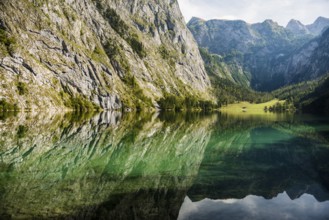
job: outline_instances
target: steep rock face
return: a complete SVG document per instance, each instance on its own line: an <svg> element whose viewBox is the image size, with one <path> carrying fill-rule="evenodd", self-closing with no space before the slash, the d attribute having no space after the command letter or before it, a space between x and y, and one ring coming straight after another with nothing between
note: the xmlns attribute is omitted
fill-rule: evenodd
<svg viewBox="0 0 329 220"><path fill-rule="evenodd" d="M312 80L329 73L329 66L328 59L329 45L328 41L329 37L329 28L319 36L314 38L307 42L303 45L287 54L286 56L278 57L278 59L273 59L271 63L269 63L267 68L263 69L263 71L271 76L270 80L279 82L276 88L280 86L292 84L308 80Z"/></svg>
<svg viewBox="0 0 329 220"><path fill-rule="evenodd" d="M47 1L37 0L9 1L1 0L0 24L2 39L0 45L1 98L17 103L21 108L45 108L64 107L75 96L92 102L106 109L117 109L123 106L133 107L153 102L167 93L172 93L176 95L193 95L205 99L211 98L208 92L210 84L197 48L192 36L185 25L177 2L172 0L162 1L134 1L124 2L109 0L60 1L56 0Z"/></svg>
<svg viewBox="0 0 329 220"><path fill-rule="evenodd" d="M318 38L311 41L305 45L290 57L289 62L289 69L285 72L286 78L288 82L299 81L307 80L316 78L324 74L329 73L329 64L328 60L329 56L329 29L324 32L322 36Z"/></svg>

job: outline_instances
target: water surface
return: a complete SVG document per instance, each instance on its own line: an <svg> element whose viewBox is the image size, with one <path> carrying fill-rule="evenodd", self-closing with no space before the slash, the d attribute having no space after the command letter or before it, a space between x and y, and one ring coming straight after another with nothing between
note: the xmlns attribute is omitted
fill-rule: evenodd
<svg viewBox="0 0 329 220"><path fill-rule="evenodd" d="M276 115L272 114L259 116L211 114L168 114L164 115L138 114L124 114L113 112L109 112L96 115L74 115L24 114L4 116L0 117L0 219L43 219L47 218L70 219L313 219L329 219L329 171L329 122L328 118L305 115Z"/></svg>
<svg viewBox="0 0 329 220"><path fill-rule="evenodd" d="M180 212L179 219L290 219L329 219L329 144L329 123L328 118L305 115L281 115L270 120L264 120L264 114L261 118L249 117L221 116L212 130L212 136L207 146L197 177L192 186L188 191Z"/></svg>

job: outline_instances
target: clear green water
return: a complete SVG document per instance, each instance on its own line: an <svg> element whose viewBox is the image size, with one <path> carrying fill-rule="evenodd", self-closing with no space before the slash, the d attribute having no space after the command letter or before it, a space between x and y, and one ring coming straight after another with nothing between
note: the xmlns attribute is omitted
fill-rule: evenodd
<svg viewBox="0 0 329 220"><path fill-rule="evenodd" d="M114 113L104 113L92 116L34 114L34 115L0 116L0 219L197 219L329 219L329 118L301 115L237 116L217 114L206 115L194 114L139 115Z"/></svg>

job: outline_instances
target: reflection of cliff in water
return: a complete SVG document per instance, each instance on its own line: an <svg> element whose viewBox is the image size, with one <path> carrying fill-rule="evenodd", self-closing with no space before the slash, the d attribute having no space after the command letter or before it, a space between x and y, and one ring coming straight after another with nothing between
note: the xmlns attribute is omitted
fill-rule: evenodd
<svg viewBox="0 0 329 220"><path fill-rule="evenodd" d="M249 195L257 195L270 199L285 191L291 199L296 199L305 194L313 194L318 201L329 201L329 162L328 131L328 120L304 120L305 118L297 116L287 120L280 121L252 120L230 117L223 115L219 118L206 149L203 161L197 178L193 186L188 192L188 196L195 202L205 198L218 199L228 199L232 198L241 199Z"/></svg>
<svg viewBox="0 0 329 220"><path fill-rule="evenodd" d="M177 218L180 207L184 199L186 190L191 186L196 175L203 157L203 153L211 134L210 127L215 120L214 116L204 117L200 120L189 122L185 120L178 120L170 122L151 116L126 115L122 116L118 113L104 113L87 119L61 115L55 116L39 115L26 117L21 115L0 122L0 217L5 218L65 218L99 218L103 216L107 218L126 219L132 216L145 219L168 219Z"/></svg>

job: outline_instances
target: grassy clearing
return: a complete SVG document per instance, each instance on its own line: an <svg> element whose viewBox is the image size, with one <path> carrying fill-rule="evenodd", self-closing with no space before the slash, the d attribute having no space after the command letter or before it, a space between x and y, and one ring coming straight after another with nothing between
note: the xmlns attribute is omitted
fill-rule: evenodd
<svg viewBox="0 0 329 220"><path fill-rule="evenodd" d="M287 101L283 101L276 99L275 99L268 102L256 104L254 103L245 102L241 102L233 104L230 104L221 108L220 111L230 117L235 118L233 119L248 120L259 120L271 122L276 121L282 121L286 120L290 113L288 112L280 113L276 113L263 110L267 107L273 106L278 103L283 104Z"/></svg>
<svg viewBox="0 0 329 220"><path fill-rule="evenodd" d="M272 114L264 111L264 108L267 107L273 106L277 103L283 104L286 102L284 101L276 99L275 99L268 102L256 104L257 103L242 102L231 104L224 106L220 109L220 111L230 113L235 113L254 114Z"/></svg>

